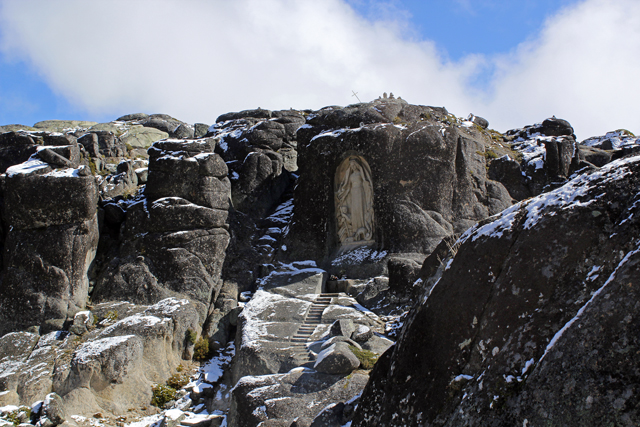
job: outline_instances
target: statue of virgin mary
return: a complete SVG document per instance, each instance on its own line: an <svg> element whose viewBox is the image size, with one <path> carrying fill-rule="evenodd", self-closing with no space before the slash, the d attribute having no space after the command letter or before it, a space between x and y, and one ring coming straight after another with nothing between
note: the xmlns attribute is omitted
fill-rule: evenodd
<svg viewBox="0 0 640 427"><path fill-rule="evenodd" d="M365 160L357 156L350 156L341 163L336 172L335 189L335 200L338 235L341 244L351 244L359 242L370 243L373 238L373 189L370 170Z"/></svg>

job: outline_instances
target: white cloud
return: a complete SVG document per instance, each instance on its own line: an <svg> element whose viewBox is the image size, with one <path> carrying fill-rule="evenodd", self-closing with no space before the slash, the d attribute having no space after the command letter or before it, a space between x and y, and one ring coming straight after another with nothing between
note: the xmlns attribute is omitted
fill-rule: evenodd
<svg viewBox="0 0 640 427"><path fill-rule="evenodd" d="M39 71L54 90L92 112L121 114L138 111L169 113L185 121L210 123L221 113L251 108L312 108L353 102L352 89L364 101L390 91L414 103L442 106L461 116L471 112L487 117L498 130L521 126L555 115L570 120L580 138L620 127L637 127L638 120L633 116L633 99L640 95L636 74L639 67L640 38L634 22L640 22L640 5L633 0L588 0L549 20L539 36L509 55L490 59L477 54L454 64L441 57L432 41L414 42L402 36L413 34L403 18L372 22L356 14L343 0L325 0L145 1L24 0L0 2L0 24L3 52L27 59ZM490 91L470 88L468 82L485 64L496 65L498 71Z"/></svg>
<svg viewBox="0 0 640 427"><path fill-rule="evenodd" d="M552 115L570 120L576 130L577 136L581 139L621 127L633 128L640 133L640 121L635 101L640 98L640 81L637 76L640 68L640 4L634 0L590 0L566 9L548 21L537 38L521 45L511 56L497 59L498 71L494 81L495 89L494 98L485 106L497 127L515 126L526 118L539 120Z"/></svg>

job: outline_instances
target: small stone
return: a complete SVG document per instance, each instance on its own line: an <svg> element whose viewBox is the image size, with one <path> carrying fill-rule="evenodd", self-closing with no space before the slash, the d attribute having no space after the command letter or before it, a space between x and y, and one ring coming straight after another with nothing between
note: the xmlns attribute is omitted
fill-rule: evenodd
<svg viewBox="0 0 640 427"><path fill-rule="evenodd" d="M314 368L319 372L331 374L347 374L358 368L360 366L360 362L356 356L349 349L348 344L341 342L337 342L319 353Z"/></svg>
<svg viewBox="0 0 640 427"><path fill-rule="evenodd" d="M42 412L45 417L50 420L53 425L58 425L63 423L66 419L66 415L64 409L64 403L62 399L58 394L54 393L49 393L45 398L42 407Z"/></svg>
<svg viewBox="0 0 640 427"><path fill-rule="evenodd" d="M358 326L354 332L352 333L351 338L353 340L360 343L363 343L369 340L373 335L373 331L368 327L364 325L358 325Z"/></svg>
<svg viewBox="0 0 640 427"><path fill-rule="evenodd" d="M356 329L354 325L352 320L348 319L341 319L334 322L331 327L331 335L336 336L340 335L345 337L350 338L352 334Z"/></svg>

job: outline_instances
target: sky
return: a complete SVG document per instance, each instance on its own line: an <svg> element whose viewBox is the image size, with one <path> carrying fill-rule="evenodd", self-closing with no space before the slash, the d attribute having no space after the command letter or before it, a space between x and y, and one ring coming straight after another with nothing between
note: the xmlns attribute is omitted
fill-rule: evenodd
<svg viewBox="0 0 640 427"><path fill-rule="evenodd" d="M640 1L632 0L236 0L0 0L0 124L29 124L50 119L109 121L133 112L166 113L189 123L213 123L219 114L258 107L272 109L317 109L329 105L346 105L360 101L369 101L389 91L413 104L443 106L460 118L472 113L486 118L494 129L502 131L535 123L555 115L571 122L579 140L623 127L640 134L640 120L636 105L640 97Z"/></svg>

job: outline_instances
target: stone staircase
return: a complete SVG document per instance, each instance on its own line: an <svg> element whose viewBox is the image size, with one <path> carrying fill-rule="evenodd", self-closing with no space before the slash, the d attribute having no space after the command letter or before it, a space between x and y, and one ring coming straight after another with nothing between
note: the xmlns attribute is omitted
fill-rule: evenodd
<svg viewBox="0 0 640 427"><path fill-rule="evenodd" d="M330 306L334 298L340 295L337 293L320 293L312 303L307 313L303 322L296 333L292 336L290 340L294 349L294 358L299 361L301 366L305 366L315 361L315 357L311 351L306 346L317 327L322 321L322 315L325 309Z"/></svg>

